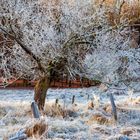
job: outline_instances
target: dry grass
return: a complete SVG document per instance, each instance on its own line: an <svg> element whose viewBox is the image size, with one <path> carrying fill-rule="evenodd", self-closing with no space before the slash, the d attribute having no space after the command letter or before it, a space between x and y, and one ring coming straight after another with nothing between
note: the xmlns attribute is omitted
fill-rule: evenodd
<svg viewBox="0 0 140 140"><path fill-rule="evenodd" d="M88 109L94 109L94 104L92 100L88 102Z"/></svg>
<svg viewBox="0 0 140 140"><path fill-rule="evenodd" d="M76 116L76 112L75 108L71 107L72 108L66 108L62 106L64 105L60 105L58 102L58 104L54 103L50 104L47 104L46 103L44 112L47 116L54 117L60 117L64 118L68 117L72 117Z"/></svg>
<svg viewBox="0 0 140 140"><path fill-rule="evenodd" d="M124 128L126 129L123 128L120 133L124 135L130 136L131 134L135 132L136 131L132 128Z"/></svg>
<svg viewBox="0 0 140 140"><path fill-rule="evenodd" d="M106 124L112 124L113 122L112 118L110 118L102 114L97 113L97 114L92 115L87 122L88 125L91 125L96 122L97 123L103 125L104 124L108 125Z"/></svg>
<svg viewBox="0 0 140 140"><path fill-rule="evenodd" d="M39 138L41 136L47 131L48 127L45 121L41 120L42 121L36 121L30 126L26 128L25 135L26 133L28 137L35 137Z"/></svg>
<svg viewBox="0 0 140 140"><path fill-rule="evenodd" d="M104 104L103 110L107 113L111 114L112 113L112 109L110 104L106 104L105 106Z"/></svg>
<svg viewBox="0 0 140 140"><path fill-rule="evenodd" d="M50 100L46 103L44 112L43 117L44 120L34 120L32 116L30 111L31 107L29 102L22 104L21 102L11 103L11 108L9 103L5 102L5 104L1 102L0 107L0 112L2 120L5 124L1 129L0 125L0 138L5 136L5 139L12 134L16 132L21 129L25 129L26 134L28 135L28 139L32 140L35 139L69 139L74 140L81 139L85 140L90 139L101 139L114 140L124 136L125 135L131 139L135 138L140 139L140 131L139 127L140 125L139 121L140 117L140 110L131 109L134 108L139 108L140 98L135 95L130 100L127 94L120 95L116 94L114 99L122 99L120 100L115 100L116 102L118 116L118 120L115 125L112 117L111 108L110 102L105 101L99 101L99 105L96 109L98 102L90 100L85 102L82 100L80 100L80 104L76 99L76 104L72 105L73 104L67 104L64 108L63 102L59 102L56 104L55 100ZM14 119L18 120L13 123ZM123 99L119 97L122 95ZM79 96L79 98L85 98ZM99 100L101 99L103 98L99 98ZM120 108L124 107L124 109Z"/></svg>

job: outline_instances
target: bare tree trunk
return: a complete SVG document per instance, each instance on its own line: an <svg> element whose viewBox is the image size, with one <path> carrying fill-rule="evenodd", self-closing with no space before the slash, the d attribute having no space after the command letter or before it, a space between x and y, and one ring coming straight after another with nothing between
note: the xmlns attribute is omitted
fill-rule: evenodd
<svg viewBox="0 0 140 140"><path fill-rule="evenodd" d="M45 103L46 93L48 89L50 86L50 78L46 77L44 77L40 79L35 86L34 91L35 91L34 98L34 99L38 106L39 110L43 110L44 108Z"/></svg>

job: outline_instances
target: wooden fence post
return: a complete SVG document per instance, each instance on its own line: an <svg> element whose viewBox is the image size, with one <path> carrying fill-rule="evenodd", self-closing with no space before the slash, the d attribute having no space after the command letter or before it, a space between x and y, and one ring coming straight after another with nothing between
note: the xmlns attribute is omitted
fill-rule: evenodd
<svg viewBox="0 0 140 140"><path fill-rule="evenodd" d="M38 108L38 104L37 106L36 102L32 102L31 107L34 118L38 118L39 120L40 116L39 109Z"/></svg>
<svg viewBox="0 0 140 140"><path fill-rule="evenodd" d="M88 93L87 97L87 101L88 101L90 97Z"/></svg>
<svg viewBox="0 0 140 140"><path fill-rule="evenodd" d="M117 111L116 106L114 100L113 94L111 92L110 97L110 99L112 108L112 112L114 120L117 121Z"/></svg>
<svg viewBox="0 0 140 140"><path fill-rule="evenodd" d="M75 95L73 95L72 98L72 104L74 104L75 100Z"/></svg>
<svg viewBox="0 0 140 140"><path fill-rule="evenodd" d="M55 106L57 106L59 101L59 99L56 99L55 102Z"/></svg>

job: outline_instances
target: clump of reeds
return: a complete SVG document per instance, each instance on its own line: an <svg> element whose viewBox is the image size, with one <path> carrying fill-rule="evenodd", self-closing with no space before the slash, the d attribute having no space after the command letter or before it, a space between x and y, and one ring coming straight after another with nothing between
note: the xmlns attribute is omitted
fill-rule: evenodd
<svg viewBox="0 0 140 140"><path fill-rule="evenodd" d="M41 136L47 131L48 127L48 126L45 121L41 120L36 120L38 121L35 121L32 125L27 127L25 133L27 136L28 137L40 137Z"/></svg>
<svg viewBox="0 0 140 140"><path fill-rule="evenodd" d="M100 124L112 124L113 122L112 118L106 116L102 114L97 113L97 114L92 115L87 122L88 125L92 125L95 121L96 122Z"/></svg>
<svg viewBox="0 0 140 140"><path fill-rule="evenodd" d="M57 99L56 102L52 104L46 104L45 109L45 111L43 112L45 112L47 116L56 117L60 117L64 118L69 117L75 117L76 115L76 113L74 109L72 108L65 108L63 105L59 104L59 101Z"/></svg>

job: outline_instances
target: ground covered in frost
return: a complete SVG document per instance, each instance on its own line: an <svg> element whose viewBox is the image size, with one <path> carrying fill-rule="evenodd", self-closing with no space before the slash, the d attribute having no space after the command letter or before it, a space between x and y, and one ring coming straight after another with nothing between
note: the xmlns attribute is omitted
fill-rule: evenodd
<svg viewBox="0 0 140 140"><path fill-rule="evenodd" d="M140 92L134 92L134 94L131 90L125 89L120 90L114 89L110 89L106 91L101 89L97 87L89 87L91 88L69 89L50 89L47 93L47 97L46 101L45 110L42 114L41 120L46 124L47 128L42 135L36 134L27 139L51 139L64 140L62 139L71 140L120 140L126 138L132 140L140 140ZM31 125L36 121L33 118L31 110L31 103L33 100L33 90L19 90L5 89L0 91L0 139L8 139L11 135L15 133L21 129L25 129ZM113 93L117 107L118 119L116 123L112 117L112 112L109 97L109 93ZM75 95L75 101L72 105L72 99ZM58 104L54 103L57 98L58 100Z"/></svg>

